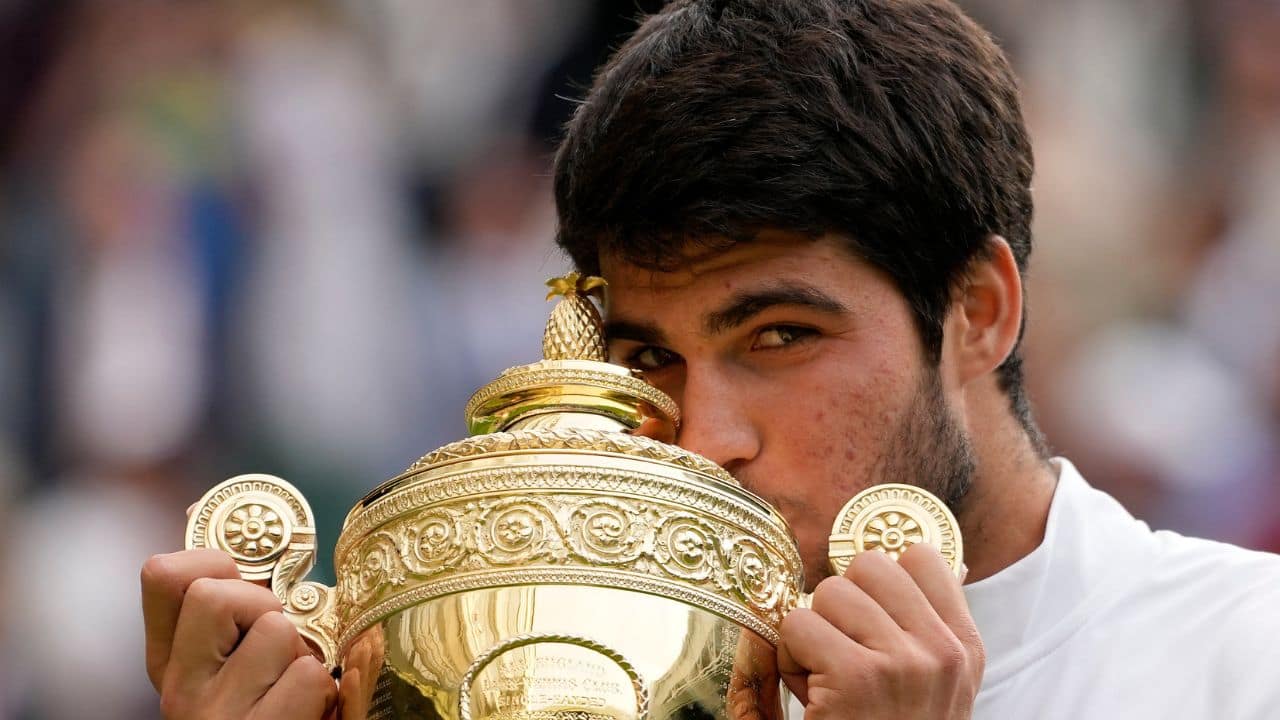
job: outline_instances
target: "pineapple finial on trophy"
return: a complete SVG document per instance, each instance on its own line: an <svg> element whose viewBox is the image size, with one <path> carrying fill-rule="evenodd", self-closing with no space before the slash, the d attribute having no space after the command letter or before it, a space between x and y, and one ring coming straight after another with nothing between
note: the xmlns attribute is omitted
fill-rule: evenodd
<svg viewBox="0 0 1280 720"><path fill-rule="evenodd" d="M548 300L558 296L562 297L547 322L543 340L543 355L545 360L588 360L602 362L606 360L606 348L602 328L603 322L599 311L590 299L590 295L597 295L608 284L602 277L584 276L575 271L546 281L547 286L551 288L547 295Z"/></svg>
<svg viewBox="0 0 1280 720"><path fill-rule="evenodd" d="M592 299L607 285L605 279L573 272L548 280L547 300L561 296L547 322L543 340L543 360L509 369L473 394L464 411L472 435L529 428L584 428L628 432L651 420L658 420L660 434L673 435L680 422L680 410L671 398L626 367L608 363L602 317Z"/></svg>

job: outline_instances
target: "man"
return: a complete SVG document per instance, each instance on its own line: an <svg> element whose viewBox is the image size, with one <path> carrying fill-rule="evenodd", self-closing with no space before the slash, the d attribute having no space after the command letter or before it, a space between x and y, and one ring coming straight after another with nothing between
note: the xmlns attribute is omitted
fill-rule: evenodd
<svg viewBox="0 0 1280 720"><path fill-rule="evenodd" d="M807 718L1264 718L1280 708L1280 558L1148 530L1061 459L1049 460L1024 394L1018 345L1023 325L1023 277L1030 249L1032 159L1013 76L993 41L946 0L695 0L674 3L648 20L605 66L572 121L555 163L560 242L581 269L609 279L606 310L612 359L638 369L680 403L685 418L676 442L716 461L782 511L796 532L814 594L812 610L796 610L783 621L779 663ZM169 717L320 717L332 703L332 688L265 591L237 580L229 560L212 552L153 557L142 573L150 671ZM862 488L888 481L917 483L945 499L959 517L967 550L968 585L962 589L934 549L917 545L895 563L880 553L861 554L843 577L826 577L826 538L838 507Z"/></svg>

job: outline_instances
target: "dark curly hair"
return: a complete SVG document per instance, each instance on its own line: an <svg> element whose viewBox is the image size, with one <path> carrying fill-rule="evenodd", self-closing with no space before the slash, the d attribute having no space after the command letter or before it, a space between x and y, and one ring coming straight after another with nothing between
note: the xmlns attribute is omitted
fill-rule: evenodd
<svg viewBox="0 0 1280 720"><path fill-rule="evenodd" d="M948 0L677 0L650 16L598 72L592 87L570 121L555 160L555 192L559 221L557 241L583 272L598 273L602 253L651 269L674 269L694 251L713 252L753 238L763 228L791 230L814 237L831 232L847 240L850 251L887 273L911 305L928 358L939 361L945 314L968 265L988 252L990 235L1005 237L1024 275L1031 246L1033 158L1013 72L994 39ZM1023 390L1021 354L1017 346L998 370L1013 411L1037 446L1045 451Z"/></svg>

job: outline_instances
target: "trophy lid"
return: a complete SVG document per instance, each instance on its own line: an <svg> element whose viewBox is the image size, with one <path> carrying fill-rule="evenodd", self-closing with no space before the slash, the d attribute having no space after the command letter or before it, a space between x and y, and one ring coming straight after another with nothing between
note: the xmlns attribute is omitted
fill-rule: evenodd
<svg viewBox="0 0 1280 720"><path fill-rule="evenodd" d="M627 455L672 465L742 491L733 476L714 462L667 442L673 438L681 420L680 409L671 397L645 381L639 372L607 362L602 316L590 298L607 285L605 279L573 273L547 280L547 299L560 298L546 323L543 340L543 360L510 368L471 395L463 413L472 436L447 444L423 456L401 473L367 494L348 515L348 522L364 507L397 490L425 471L483 456L554 449ZM646 423L661 440L630 433Z"/></svg>
<svg viewBox="0 0 1280 720"><path fill-rule="evenodd" d="M464 408L469 431L474 435L525 428L589 427L604 430L633 430L646 421L657 420L659 434L673 436L680 422L680 409L669 396L644 381L637 372L607 362L601 315L589 297L605 287L606 280L573 272L546 282L551 289L546 298L561 297L548 320L544 334L542 361L509 369L475 393Z"/></svg>

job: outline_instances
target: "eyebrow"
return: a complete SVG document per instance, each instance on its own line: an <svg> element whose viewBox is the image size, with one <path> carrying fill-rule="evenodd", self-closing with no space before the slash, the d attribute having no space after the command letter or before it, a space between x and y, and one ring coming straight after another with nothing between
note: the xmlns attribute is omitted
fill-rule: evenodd
<svg viewBox="0 0 1280 720"><path fill-rule="evenodd" d="M704 321L704 331L709 335L716 335L735 328L768 309L779 306L795 306L833 315L848 313L848 308L839 301L815 287L806 284L792 282L785 285L740 292L721 308L708 314Z"/></svg>
<svg viewBox="0 0 1280 720"><path fill-rule="evenodd" d="M630 340L649 345L657 345L662 346L667 344L665 334L654 324L624 320L612 320L605 323L604 328L604 334L606 341L623 340Z"/></svg>
<svg viewBox="0 0 1280 720"><path fill-rule="evenodd" d="M703 323L705 333L712 335L719 334L739 326L768 309L780 306L797 306L832 315L847 313L848 307L815 287L800 282L740 292L721 308L707 315ZM604 334L607 341L626 340L649 345L667 346L666 334L657 326L647 322L619 319L607 321L604 326Z"/></svg>

